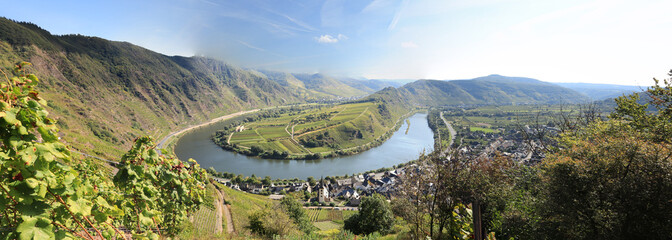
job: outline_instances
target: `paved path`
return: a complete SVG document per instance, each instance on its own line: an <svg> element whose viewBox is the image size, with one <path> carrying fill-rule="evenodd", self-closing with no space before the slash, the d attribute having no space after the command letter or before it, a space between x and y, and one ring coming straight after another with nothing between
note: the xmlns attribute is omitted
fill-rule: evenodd
<svg viewBox="0 0 672 240"><path fill-rule="evenodd" d="M451 136L450 135L450 140L448 146L445 151L447 153L448 149L449 150L453 143L457 133L452 126L444 117L443 115L443 111L440 112L440 117L443 121L446 126L447 126Z"/></svg>
<svg viewBox="0 0 672 240"><path fill-rule="evenodd" d="M216 118L204 123L198 125L192 126L173 132L165 137L157 144L157 148L161 149L164 148L164 144L168 141L167 140L174 136L196 128L204 126L220 121L228 119L239 116L245 114L255 112L260 110L262 109L252 109L254 110L243 111L223 116Z"/></svg>

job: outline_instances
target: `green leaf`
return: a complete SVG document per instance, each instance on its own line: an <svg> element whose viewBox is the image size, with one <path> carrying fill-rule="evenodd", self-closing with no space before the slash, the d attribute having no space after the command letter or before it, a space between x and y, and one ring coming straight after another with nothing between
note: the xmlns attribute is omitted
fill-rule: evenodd
<svg viewBox="0 0 672 240"><path fill-rule="evenodd" d="M28 178L26 179L25 179L27 186L31 188L32 189L34 189L38 187L39 183L40 182L36 179L32 178Z"/></svg>
<svg viewBox="0 0 672 240"><path fill-rule="evenodd" d="M77 239L72 235L73 234L64 230L60 230L60 229L56 232L55 237L58 240L73 240Z"/></svg>
<svg viewBox="0 0 672 240"><path fill-rule="evenodd" d="M94 218L97 222L102 223L102 222L106 222L108 218L108 215L106 213L102 212L94 212Z"/></svg>
<svg viewBox="0 0 672 240"><path fill-rule="evenodd" d="M58 137L54 134L46 127L40 126L42 127L38 127L38 131L41 135L44 141L46 142L50 142L57 141L58 139Z"/></svg>
<svg viewBox="0 0 672 240"><path fill-rule="evenodd" d="M20 202L17 206L17 210L22 214L25 216L29 216L34 217L39 216L47 212L47 210L51 209L50 205L40 201L34 201L30 204L26 204L22 202Z"/></svg>
<svg viewBox="0 0 672 240"><path fill-rule="evenodd" d="M20 126L18 130L19 134L23 135L27 135L29 134L26 127L22 126Z"/></svg>
<svg viewBox="0 0 672 240"><path fill-rule="evenodd" d="M16 119L16 113L15 113L12 111L6 111L5 113L5 117L4 115L3 118L7 123L11 125L14 125L20 122Z"/></svg>
<svg viewBox="0 0 672 240"><path fill-rule="evenodd" d="M68 204L71 211L76 214L80 214L84 216L87 216L91 214L92 205L90 204L92 203L85 199L79 199L75 200L75 199L76 198L72 197L66 200L67 205Z"/></svg>
<svg viewBox="0 0 672 240"><path fill-rule="evenodd" d="M109 209L107 212L108 215L114 217L120 217L124 215L124 214L123 210L119 209L117 206L113 206L113 208Z"/></svg>
<svg viewBox="0 0 672 240"><path fill-rule="evenodd" d="M51 225L49 220L44 218L39 218L27 217L29 218L24 217L23 222L17 227L16 231L20 233L19 237L21 240L42 239L52 239L56 237L53 230L53 225Z"/></svg>

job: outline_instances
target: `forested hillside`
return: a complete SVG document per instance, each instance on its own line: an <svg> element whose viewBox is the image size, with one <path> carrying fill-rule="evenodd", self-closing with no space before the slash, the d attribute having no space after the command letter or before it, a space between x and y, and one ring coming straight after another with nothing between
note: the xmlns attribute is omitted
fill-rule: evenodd
<svg viewBox="0 0 672 240"><path fill-rule="evenodd" d="M58 121L63 138L75 148L96 155L119 156L122 149L126 149L136 137L143 135L162 136L178 127L206 120L223 114L245 109L301 102L303 98L298 94L266 78L215 60L197 57L166 56L125 42L114 42L99 38L76 35L55 36L32 24L15 22L2 18L0 24L0 66L6 70L21 61L30 61L35 66L29 69L39 76L44 76L40 89L49 101L48 109Z"/></svg>
<svg viewBox="0 0 672 240"><path fill-rule="evenodd" d="M432 106L449 105L474 104L524 104L547 103L580 103L590 101L587 97L575 91L548 83L533 79L525 78L508 77L497 75L489 75L491 76L482 77L469 80L454 80L450 81L430 80L420 80L405 85L398 89L399 93L405 97L408 101L420 105Z"/></svg>

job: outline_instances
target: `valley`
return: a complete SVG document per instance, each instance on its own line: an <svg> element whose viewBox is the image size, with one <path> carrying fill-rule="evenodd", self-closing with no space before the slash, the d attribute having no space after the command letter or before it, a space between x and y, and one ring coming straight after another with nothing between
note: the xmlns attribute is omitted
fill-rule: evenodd
<svg viewBox="0 0 672 240"><path fill-rule="evenodd" d="M79 35L55 35L31 23L0 18L0 67L6 81L0 81L0 190L0 238L13 239L165 239L426 239L531 239L541 236L560 239L629 239L646 236L652 239L668 239L672 192L670 155L672 80L657 81L645 94L612 99L639 90L631 86L600 84L555 84L530 78L489 75L472 79L396 81L331 76L323 73L296 73L238 67L223 61L201 56L186 57L165 55L130 43ZM336 38L320 37L322 44L344 43L349 38L340 34ZM239 40L247 48L263 51Z"/></svg>

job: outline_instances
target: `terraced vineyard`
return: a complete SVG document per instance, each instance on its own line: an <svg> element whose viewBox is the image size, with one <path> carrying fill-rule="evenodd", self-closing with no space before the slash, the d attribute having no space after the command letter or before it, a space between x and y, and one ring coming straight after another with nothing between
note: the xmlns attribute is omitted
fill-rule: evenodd
<svg viewBox="0 0 672 240"><path fill-rule="evenodd" d="M358 211L350 210L343 210L321 209L307 209L307 214L311 222L317 227L321 230L327 230L332 229L339 228L343 226L343 221Z"/></svg>
<svg viewBox="0 0 672 240"><path fill-rule="evenodd" d="M198 210L194 213L193 218L193 223L195 228L200 232L215 233L217 228L216 223L216 207L214 206L216 190L213 185L209 184L207 187L208 193L205 197L204 202Z"/></svg>
<svg viewBox="0 0 672 240"><path fill-rule="evenodd" d="M243 122L227 131L219 131L212 139L219 145L227 149L250 155L257 155L270 158L317 158L329 155L346 155L361 151L364 147L376 141L382 142L381 138L391 131L402 115L406 114L408 110L378 101L369 101L358 103L352 103L330 106L326 105L290 111L284 111L275 115L257 120Z"/></svg>
<svg viewBox="0 0 672 240"><path fill-rule="evenodd" d="M322 209L308 209L307 211L308 217L309 215L309 219L311 222L315 222L318 221L318 217L321 210Z"/></svg>
<svg viewBox="0 0 672 240"><path fill-rule="evenodd" d="M216 229L216 215L214 207L206 206L202 206L194 215L194 227L200 232L209 232L214 233Z"/></svg>

